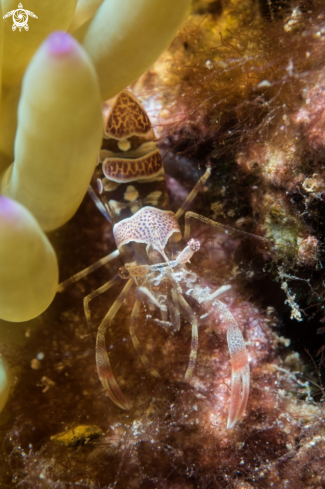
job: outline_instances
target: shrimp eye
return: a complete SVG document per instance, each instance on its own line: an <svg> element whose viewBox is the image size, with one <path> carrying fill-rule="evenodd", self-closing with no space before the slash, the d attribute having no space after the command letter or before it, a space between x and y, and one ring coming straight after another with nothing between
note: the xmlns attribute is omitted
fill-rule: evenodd
<svg viewBox="0 0 325 489"><path fill-rule="evenodd" d="M126 266L121 266L118 270L118 272L119 276L123 279L129 279L130 277L130 273L127 268Z"/></svg>
<svg viewBox="0 0 325 489"><path fill-rule="evenodd" d="M194 239L190 239L188 243L189 248L193 251L195 251L193 252L199 251L200 247L200 242L196 239L192 238Z"/></svg>

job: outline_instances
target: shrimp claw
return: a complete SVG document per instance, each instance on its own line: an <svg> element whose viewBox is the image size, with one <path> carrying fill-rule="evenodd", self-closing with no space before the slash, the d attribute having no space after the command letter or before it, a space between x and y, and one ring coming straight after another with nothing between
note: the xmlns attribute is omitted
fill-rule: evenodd
<svg viewBox="0 0 325 489"><path fill-rule="evenodd" d="M227 341L230 354L232 370L231 391L230 407L229 412L227 426L228 429L233 427L237 421L241 418L246 408L249 394L250 382L250 374L247 350L246 351L245 341L236 321L227 307L222 302L217 301L218 308L222 316L222 320L227 327Z"/></svg>

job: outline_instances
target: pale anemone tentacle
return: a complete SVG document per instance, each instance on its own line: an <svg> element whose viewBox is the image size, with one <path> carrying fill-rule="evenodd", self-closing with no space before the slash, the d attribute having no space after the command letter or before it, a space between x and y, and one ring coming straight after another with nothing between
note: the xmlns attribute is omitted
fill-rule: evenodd
<svg viewBox="0 0 325 489"><path fill-rule="evenodd" d="M0 264L0 318L9 321L19 322L28 320L37 316L47 308L55 296L58 280L58 267L55 253L48 239L42 231L38 223L29 211L20 204L4 196L0 196Z"/></svg>
<svg viewBox="0 0 325 489"><path fill-rule="evenodd" d="M11 164L14 159L14 144L17 127L17 112L21 89L21 83L5 90L2 86L2 95L0 109L0 173L6 169Z"/></svg>
<svg viewBox="0 0 325 489"><path fill-rule="evenodd" d="M2 193L18 200L28 208L38 220L44 230L52 230L65 223L76 211L86 192L93 170L101 140L102 124L100 97L95 72L85 52L69 34L58 32L52 34L40 47L27 70L23 81L22 94L18 111L18 128L15 143L15 162L6 172L2 182Z"/></svg>
<svg viewBox="0 0 325 489"><path fill-rule="evenodd" d="M68 30L72 33L73 32L91 18L95 13L104 0L78 0L77 6L70 25Z"/></svg>
<svg viewBox="0 0 325 489"><path fill-rule="evenodd" d="M34 213L45 230L53 229L67 221L76 210L86 189L85 180L89 181L93 168L93 151L84 152L84 141L97 150L97 136L99 146L101 127L99 120L98 93L91 66L80 48L75 44L68 56L52 56L48 49L49 43L47 39L39 49L29 67L23 85L23 91L19 108L19 126L15 144L15 165L10 168L2 179L2 192L21 201ZM170 18L160 24L165 26L161 30L153 29L150 34L156 39L160 34L162 40L156 44L155 53L146 58L149 65L171 39L184 15L188 4L188 0L181 0L175 8L171 2L161 3L159 11L152 12L153 2L139 2L137 10L147 22L162 9L165 15ZM2 133L7 142L5 164L7 165L13 152L10 148L10 139L15 127L15 105L21 89L17 85L6 91L6 104L1 104L4 110L5 120ZM126 33L121 41L120 51L134 49L132 33L135 27L132 22L125 27L129 27L131 34ZM87 71L91 82L83 84L82 67ZM66 4L64 19L72 17ZM65 76L70 83L71 93L66 91ZM12 8L10 2L2 2L6 9ZM91 33L87 31L87 42L91 42ZM53 66L59 59L61 64L56 66L56 73ZM38 30L41 23L35 24L33 30ZM62 74L61 84L57 83L59 74ZM141 72L149 67L141 64ZM88 166L83 166L84 159L88 159ZM137 19L137 14L133 13L133 22ZM91 138L85 138L85 134L92 134ZM148 45L144 45L142 49L147 50ZM64 136L61 141L58 133ZM98 40L98 33L93 34ZM3 22L2 16L0 20L2 26ZM73 57L75 63L70 63ZM72 138L70 130L74 131ZM30 7L36 9L32 3Z"/></svg>
<svg viewBox="0 0 325 489"><path fill-rule="evenodd" d="M175 35L189 7L190 0L137 0L135 9L132 0L109 0L101 1L79 0L70 30L78 41L82 43L96 69L99 79L102 101L114 96L146 71L169 44ZM9 60L9 64L5 61L4 74L6 89L1 102L0 119L0 153L5 153L6 159L0 158L0 171L8 164L7 157L13 159L13 150L17 121L16 115L20 91L20 85L24 70L38 46L45 38L47 34L55 29L66 29L71 21L74 0L70 0L69 6L55 4L55 14L53 19L51 7L48 0L35 4L38 0L33 0L30 5L39 18L28 32L28 41L32 33L34 37L28 52L18 53L21 43L17 37L13 36L9 19L5 24L5 55ZM79 23L94 13L92 17L75 32L73 25L75 17ZM13 0L3 1L4 8L18 8L12 5ZM14 59L17 73L11 73L10 62ZM51 22L44 18L43 8L51 14ZM82 12L85 8L86 18ZM83 18L78 20L79 13ZM85 92L85 99L89 95Z"/></svg>
<svg viewBox="0 0 325 489"><path fill-rule="evenodd" d="M136 0L105 0L91 19L74 32L74 36L84 47L88 53L94 65L99 77L102 99L107 100L122 90L145 72L168 46L174 38L181 23L190 5L190 0Z"/></svg>
<svg viewBox="0 0 325 489"><path fill-rule="evenodd" d="M52 0L28 0L28 6L23 7L35 13L39 19L32 19L29 23L34 23L28 32L28 36L22 41L21 36L17 33L12 33L12 18L4 19L4 42L3 65L3 79L2 81L5 86L12 86L20 82L29 63L39 46L47 37L52 32L58 30L67 30L70 24L77 4L77 0L56 0L54 4ZM19 1L15 0L1 0L3 14L17 9Z"/></svg>
<svg viewBox="0 0 325 489"><path fill-rule="evenodd" d="M0 318L9 321L19 322L31 319L43 312L49 305L55 296L58 279L58 266L55 253L48 239L31 213L20 204L4 196L0 196L0 302ZM9 367L0 353L0 413L8 400L11 385L16 375ZM4 332L2 329L0 338L4 341L3 336ZM1 324L1 328L8 329L8 322L5 328ZM16 333L12 333L14 337L16 342ZM19 329L15 330L19 336Z"/></svg>
<svg viewBox="0 0 325 489"><path fill-rule="evenodd" d="M28 9L36 14L38 19L34 20L28 32L28 37L22 40L18 33L12 33L12 17L2 20L3 14L1 14L1 21L4 31L3 76L3 83L5 87L1 98L0 117L0 151L9 158L9 165L14 158L14 143L17 126L17 109L20 96L22 78L27 67L33 56L41 44L52 31L59 30L66 30L70 24L77 4L77 0L59 0L55 2L55 8L51 0L29 0L28 5ZM16 9L19 1L15 0L2 0L2 12L5 13ZM0 158L0 172L8 163L7 159Z"/></svg>
<svg viewBox="0 0 325 489"><path fill-rule="evenodd" d="M4 26L2 10L2 5L0 1L0 67L4 66L3 65L3 55L4 37ZM2 74L2 70L0 70L0 95L1 97L2 89L2 79L3 75Z"/></svg>

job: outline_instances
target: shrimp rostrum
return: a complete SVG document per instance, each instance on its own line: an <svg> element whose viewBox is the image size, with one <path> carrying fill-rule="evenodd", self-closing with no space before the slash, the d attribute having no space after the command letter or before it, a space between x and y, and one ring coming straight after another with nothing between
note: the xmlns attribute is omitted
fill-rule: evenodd
<svg viewBox="0 0 325 489"><path fill-rule="evenodd" d="M120 408L126 410L131 408L115 379L105 343L105 334L130 290L136 287L136 295L129 323L129 329L132 342L143 364L154 376L159 377L159 373L152 367L140 344L136 334L136 327L143 303L148 305L150 310L156 309L158 316L157 323L161 326L169 326L174 331L180 330L181 316L191 324L191 342L185 379L189 381L195 370L198 346L198 318L185 298L190 286L196 280L194 272L187 269L187 264L200 245L198 240L190 238L190 220L195 218L213 226L217 223L192 212L186 212L187 207L210 175L211 169L207 169L176 214L168 209L168 197L162 159L148 115L132 93L126 90L104 106L104 136L96 170L98 194L90 188L90 193L97 206L112 224L117 250L59 285L60 291L112 259L120 255L124 263L119 269L119 276L125 280L125 285L101 322L97 332L96 347L96 364L99 378L110 399ZM235 319L227 307L216 298L231 287L224 285L203 300L212 308L217 308L220 318L227 329L227 337L232 369L231 393L228 428L232 427L242 416L247 404L250 378L247 352L242 334ZM90 301L116 284L119 279L117 276L84 298L84 307L87 321L90 322ZM184 241L188 243L182 247L182 236L178 220L185 213ZM192 291L192 297L200 302L199 294Z"/></svg>

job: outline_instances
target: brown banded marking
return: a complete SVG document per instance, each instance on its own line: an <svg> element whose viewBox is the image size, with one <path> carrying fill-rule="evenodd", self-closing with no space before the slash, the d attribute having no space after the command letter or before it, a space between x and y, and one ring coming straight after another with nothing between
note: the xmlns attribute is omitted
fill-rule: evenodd
<svg viewBox="0 0 325 489"><path fill-rule="evenodd" d="M168 209L168 196L165 184L165 178L161 155L156 142L154 133L148 116L131 92L124 91L110 102L105 104L104 136L96 170L99 193L112 222L116 223L132 216L142 208L148 205L162 209ZM138 197L130 199L129 183L136 190L132 193Z"/></svg>
<svg viewBox="0 0 325 489"><path fill-rule="evenodd" d="M142 157L130 159L109 157L104 159L102 163L102 169L103 173L107 179L120 183L124 183L132 181L142 180L143 181L154 178L158 175L162 168L162 159L158 149Z"/></svg>
<svg viewBox="0 0 325 489"><path fill-rule="evenodd" d="M133 135L141 136L149 133L152 129L150 120L146 112L139 103L135 96L130 91L123 91L113 100L113 104L106 121L104 132L107 137L111 137L120 140L128 138Z"/></svg>

